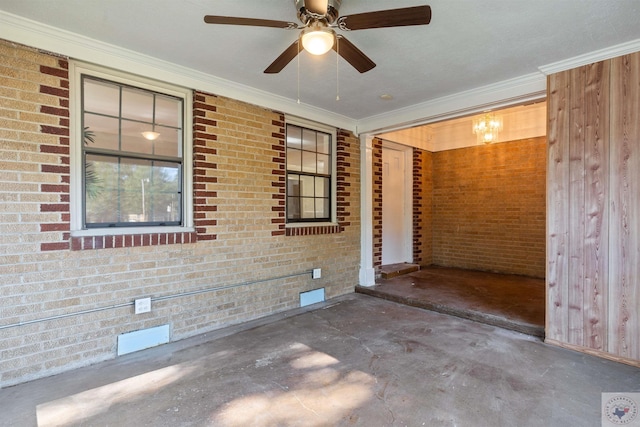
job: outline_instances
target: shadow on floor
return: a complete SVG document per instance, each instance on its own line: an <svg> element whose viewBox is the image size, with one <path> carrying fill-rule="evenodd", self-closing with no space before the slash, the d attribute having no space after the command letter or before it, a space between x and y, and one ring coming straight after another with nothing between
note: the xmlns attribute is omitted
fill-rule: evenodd
<svg viewBox="0 0 640 427"><path fill-rule="evenodd" d="M372 287L355 287L357 292L412 306L447 314L539 337L544 339L545 305L545 279L442 267L430 266L414 272L386 279L381 279Z"/></svg>

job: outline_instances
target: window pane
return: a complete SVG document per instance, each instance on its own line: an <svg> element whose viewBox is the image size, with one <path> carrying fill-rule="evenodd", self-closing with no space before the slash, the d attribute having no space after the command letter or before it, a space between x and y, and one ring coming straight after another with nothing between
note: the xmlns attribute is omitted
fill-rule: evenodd
<svg viewBox="0 0 640 427"><path fill-rule="evenodd" d="M157 155L175 157L182 157L182 147L181 143L182 139L182 131L178 129L156 126L154 130L161 135L156 140L152 141L153 145L153 154Z"/></svg>
<svg viewBox="0 0 640 427"><path fill-rule="evenodd" d="M326 175L330 174L330 170L329 157L328 155L321 154L317 154L317 173Z"/></svg>
<svg viewBox="0 0 640 427"><path fill-rule="evenodd" d="M330 191L329 182L329 178L317 177L315 179L315 196L318 197L329 197Z"/></svg>
<svg viewBox="0 0 640 427"><path fill-rule="evenodd" d="M289 174L287 178L287 195L292 197L295 196L297 197L300 196L300 190L299 175L297 175Z"/></svg>
<svg viewBox="0 0 640 427"><path fill-rule="evenodd" d="M302 207L301 218L306 219L314 219L315 217L315 199L313 198L303 198L301 199Z"/></svg>
<svg viewBox="0 0 640 427"><path fill-rule="evenodd" d="M84 184L85 188L86 214L86 223L114 223L119 221L119 216L117 200L118 200L119 177L118 170L118 159L104 156L86 155Z"/></svg>
<svg viewBox="0 0 640 427"><path fill-rule="evenodd" d="M142 123L125 120L121 120L122 129L121 150L131 152L146 154L153 154L153 141L150 141L143 137L142 132L151 130L151 125Z"/></svg>
<svg viewBox="0 0 640 427"><path fill-rule="evenodd" d="M181 220L180 206L181 170L180 165L171 163L161 162L154 162L152 166L149 187L145 189L145 198L146 214L149 221L156 222L176 222Z"/></svg>
<svg viewBox="0 0 640 427"><path fill-rule="evenodd" d="M174 98L160 95L156 95L156 103L155 120L156 124L164 125L178 128L182 128L182 101Z"/></svg>
<svg viewBox="0 0 640 427"><path fill-rule="evenodd" d="M114 150L119 150L119 120L115 118L86 113L85 112L83 126L83 143L85 148L100 148Z"/></svg>
<svg viewBox="0 0 640 427"><path fill-rule="evenodd" d="M290 219L300 219L300 199L297 197L288 197L287 200L287 218Z"/></svg>
<svg viewBox="0 0 640 427"><path fill-rule="evenodd" d="M152 130L150 125L137 122L122 120L122 145L121 149L125 151L153 155L158 155L176 157L181 157L180 149L182 132L179 129L155 127L155 131L158 135L156 139L150 140L143 136L143 132Z"/></svg>
<svg viewBox="0 0 640 427"><path fill-rule="evenodd" d="M330 135L323 133L317 133L317 149L318 153L329 154L330 154Z"/></svg>
<svg viewBox="0 0 640 427"><path fill-rule="evenodd" d="M316 218L329 218L329 199L323 198L319 198L321 199L315 199L316 201L316 206L315 204L316 209L315 212Z"/></svg>
<svg viewBox="0 0 640 427"><path fill-rule="evenodd" d="M302 128L292 125L287 125L287 147L301 149L302 147Z"/></svg>
<svg viewBox="0 0 640 427"><path fill-rule="evenodd" d="M302 172L316 173L317 170L316 165L316 155L314 152L302 151Z"/></svg>
<svg viewBox="0 0 640 427"><path fill-rule="evenodd" d="M312 130L307 129L303 129L303 138L302 149L304 150L316 152L316 132Z"/></svg>
<svg viewBox="0 0 640 427"><path fill-rule="evenodd" d="M130 159L91 154L87 156L85 179L86 209L86 225L102 225L116 223L154 222L168 222L179 223L181 219L181 164L139 159Z"/></svg>
<svg viewBox="0 0 640 427"><path fill-rule="evenodd" d="M122 117L129 119L143 121L149 123L153 123L153 111L154 95L146 91L126 87L122 89Z"/></svg>
<svg viewBox="0 0 640 427"><path fill-rule="evenodd" d="M288 148L287 151L287 170L296 171L302 171L302 161L301 157L302 153L301 150Z"/></svg>
<svg viewBox="0 0 640 427"><path fill-rule="evenodd" d="M92 79L84 77L83 82L83 107L84 111L92 112L106 115L119 116L120 89L119 85Z"/></svg>
<svg viewBox="0 0 640 427"><path fill-rule="evenodd" d="M314 197L315 193L314 182L314 176L300 176L300 192L301 196L306 197Z"/></svg>

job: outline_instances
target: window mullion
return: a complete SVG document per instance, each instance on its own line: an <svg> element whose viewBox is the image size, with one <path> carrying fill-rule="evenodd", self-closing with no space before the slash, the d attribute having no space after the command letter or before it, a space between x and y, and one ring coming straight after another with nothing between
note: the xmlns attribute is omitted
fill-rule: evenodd
<svg viewBox="0 0 640 427"><path fill-rule="evenodd" d="M183 164L183 159L179 157L163 156L158 155L154 156L149 155L145 155L133 152L120 152L112 150L96 148L87 148L86 151L89 154L94 154L123 157L134 159L139 159L159 161L178 163Z"/></svg>

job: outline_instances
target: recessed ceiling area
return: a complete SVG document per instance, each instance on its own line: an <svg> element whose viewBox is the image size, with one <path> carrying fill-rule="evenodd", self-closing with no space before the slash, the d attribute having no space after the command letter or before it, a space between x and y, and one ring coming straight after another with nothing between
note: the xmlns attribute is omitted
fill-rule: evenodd
<svg viewBox="0 0 640 427"><path fill-rule="evenodd" d="M453 119L376 135L380 139L426 150L432 152L483 145L472 132L473 119L482 114L480 114ZM546 101L539 102L491 111L503 118L503 128L496 143L546 136Z"/></svg>

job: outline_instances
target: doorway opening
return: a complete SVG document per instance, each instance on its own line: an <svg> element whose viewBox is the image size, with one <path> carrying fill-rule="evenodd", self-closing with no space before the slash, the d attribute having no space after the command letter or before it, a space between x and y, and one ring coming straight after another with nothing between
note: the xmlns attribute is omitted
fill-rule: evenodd
<svg viewBox="0 0 640 427"><path fill-rule="evenodd" d="M497 143L487 144L477 143L471 131L471 117L431 125L428 129L412 130L414 134L421 132L422 145L414 143L410 148L406 141L394 134L381 134L379 138L393 138L395 145L381 140L378 166L382 189L380 198L374 198L373 212L381 212L379 231L374 226L374 243L379 238L381 253L375 266L380 274L386 265L397 263L413 263L420 266L421 272L409 271L407 276L414 286L427 275L429 280L439 282L431 288L455 295L461 301L481 288L480 274L497 274L513 280L500 281L501 287L485 287L488 301L499 301L499 294L514 296L538 313L532 315L543 329L545 304L544 295L546 224L546 106L544 102L531 106L505 109L504 133ZM404 216L397 201L407 194L413 202L409 207L411 219L407 222L396 222L397 218ZM403 169L398 154L402 146L412 152ZM410 238L406 240L403 225L410 229ZM404 188L398 186L407 172ZM475 308L481 311L484 304L477 303ZM462 286L460 291L452 290L457 286Z"/></svg>
<svg viewBox="0 0 640 427"><path fill-rule="evenodd" d="M382 151L382 266L412 262L411 246L412 228L411 219L412 215L411 208L411 195L410 190L411 168L407 168L407 162L410 165L412 149L408 147L383 141Z"/></svg>

